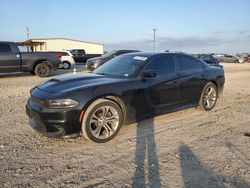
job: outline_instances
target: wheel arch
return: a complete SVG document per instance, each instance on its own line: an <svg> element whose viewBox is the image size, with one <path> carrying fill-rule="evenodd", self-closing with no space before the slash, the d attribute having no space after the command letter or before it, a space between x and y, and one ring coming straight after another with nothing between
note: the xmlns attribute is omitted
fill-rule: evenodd
<svg viewBox="0 0 250 188"><path fill-rule="evenodd" d="M47 59L39 59L34 62L32 70L34 71L36 66L39 64L43 63L47 63L45 64L49 65L50 68L52 68L52 67L49 60Z"/></svg>
<svg viewBox="0 0 250 188"><path fill-rule="evenodd" d="M85 105L84 106L82 110L84 112L86 111L91 104L95 101L99 99L105 99L110 100L116 103L120 108L123 114L123 124L126 123L127 119L127 110L124 102L120 96L115 94L105 94L107 95L103 95L95 97L92 99ZM81 120L82 122L82 117Z"/></svg>

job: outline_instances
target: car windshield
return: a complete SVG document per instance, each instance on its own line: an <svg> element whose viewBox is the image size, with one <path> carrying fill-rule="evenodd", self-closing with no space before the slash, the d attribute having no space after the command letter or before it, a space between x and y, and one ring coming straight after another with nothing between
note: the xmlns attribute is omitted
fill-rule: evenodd
<svg viewBox="0 0 250 188"><path fill-rule="evenodd" d="M144 64L144 63L147 59L147 57L136 55L122 55L112 59L95 70L94 73L99 74L114 76L124 77L128 77L132 75L140 69Z"/></svg>
<svg viewBox="0 0 250 188"><path fill-rule="evenodd" d="M111 51L101 56L105 58L110 56L114 54L114 53L118 51L115 50Z"/></svg>

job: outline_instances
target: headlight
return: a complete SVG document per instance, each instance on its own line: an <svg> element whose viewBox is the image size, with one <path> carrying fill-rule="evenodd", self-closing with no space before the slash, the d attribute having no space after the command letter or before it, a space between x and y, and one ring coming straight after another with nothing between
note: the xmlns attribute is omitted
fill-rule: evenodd
<svg viewBox="0 0 250 188"><path fill-rule="evenodd" d="M50 100L48 101L50 109L51 108L69 108L77 106L77 105L80 103L72 99L59 99L57 100Z"/></svg>
<svg viewBox="0 0 250 188"><path fill-rule="evenodd" d="M94 68L97 68L99 66L99 62L95 62L94 64Z"/></svg>

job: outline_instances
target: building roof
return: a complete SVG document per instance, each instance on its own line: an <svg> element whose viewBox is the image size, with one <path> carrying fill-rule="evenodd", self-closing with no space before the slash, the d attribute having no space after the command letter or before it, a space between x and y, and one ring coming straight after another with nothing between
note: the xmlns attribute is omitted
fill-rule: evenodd
<svg viewBox="0 0 250 188"><path fill-rule="evenodd" d="M91 44L104 45L104 44L93 42L86 41L73 39L65 38L32 38L34 39L30 39L26 41L32 41L47 40L67 40L80 42L91 43Z"/></svg>

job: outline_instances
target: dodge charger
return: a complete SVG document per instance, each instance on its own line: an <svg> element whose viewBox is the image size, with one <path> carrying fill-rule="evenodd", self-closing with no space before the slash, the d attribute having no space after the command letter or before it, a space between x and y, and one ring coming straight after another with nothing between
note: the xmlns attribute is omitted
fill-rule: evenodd
<svg viewBox="0 0 250 188"><path fill-rule="evenodd" d="M80 73L61 76L53 78L37 86L30 91L31 95L26 106L26 112L29 117L30 124L35 130L48 137L69 137L82 134L86 138L91 141L102 143L110 140L116 136L122 126L136 122L146 118L191 107L197 107L205 111L212 110L222 93L224 84L224 71L222 66L210 65L195 57L184 53L156 53L136 52L119 56L109 61L90 74Z"/></svg>

